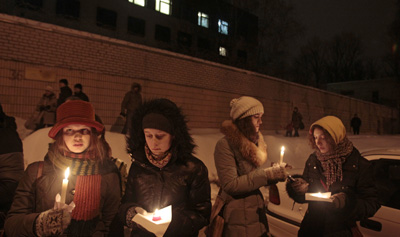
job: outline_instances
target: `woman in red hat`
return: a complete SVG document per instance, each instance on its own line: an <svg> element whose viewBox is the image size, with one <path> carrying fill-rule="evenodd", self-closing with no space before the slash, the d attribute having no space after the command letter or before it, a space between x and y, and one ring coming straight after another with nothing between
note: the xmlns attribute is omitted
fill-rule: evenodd
<svg viewBox="0 0 400 237"><path fill-rule="evenodd" d="M74 100L62 104L57 110L57 123L49 132L49 137L54 138L54 143L50 144L49 150L43 161L34 163L28 166L23 177L18 186L13 203L5 224L5 231L8 236L51 236L55 235L78 236L91 236L97 234L107 234L111 223L117 211L120 200L120 182L117 168L110 158L111 150L103 135L104 126L96 121L93 107L89 102ZM59 204L55 209L55 196L61 192L65 171L69 166L70 173L66 190L65 203ZM74 208L70 205L71 201L75 204Z"/></svg>

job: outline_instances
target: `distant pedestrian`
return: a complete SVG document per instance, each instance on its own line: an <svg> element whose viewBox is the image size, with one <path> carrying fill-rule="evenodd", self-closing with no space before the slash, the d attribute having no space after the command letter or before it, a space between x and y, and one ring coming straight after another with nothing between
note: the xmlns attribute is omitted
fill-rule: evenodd
<svg viewBox="0 0 400 237"><path fill-rule="evenodd" d="M360 128L361 124L362 123L360 118L359 118L357 114L354 114L354 116L351 120L351 126L353 130L354 135L359 135Z"/></svg>
<svg viewBox="0 0 400 237"><path fill-rule="evenodd" d="M286 132L285 136L288 137L292 137L293 125L293 124L294 123L290 122L286 125L285 130L286 128Z"/></svg>
<svg viewBox="0 0 400 237"><path fill-rule="evenodd" d="M125 124L123 129L121 133L126 134L132 126L131 123L133 116L134 112L142 103L141 89L141 85L137 83L133 83L130 91L126 93L124 98L121 104L121 111L120 115L127 118L126 119Z"/></svg>
<svg viewBox="0 0 400 237"><path fill-rule="evenodd" d="M72 91L69 87L68 84L68 80L66 79L60 79L59 82L60 91L59 96L57 102L57 107L61 105L61 104L65 102L68 97L72 96Z"/></svg>
<svg viewBox="0 0 400 237"><path fill-rule="evenodd" d="M294 137L299 137L299 135L298 130L301 129L301 125L303 125L304 127L302 120L302 116L300 112L299 112L297 107L294 107L294 109L292 115L292 120L294 131L295 129Z"/></svg>
<svg viewBox="0 0 400 237"><path fill-rule="evenodd" d="M36 111L39 112L38 115L39 117L37 121L39 122L36 127L35 130L46 127L50 127L54 125L56 116L57 101L56 96L53 91L53 88L50 86L46 86L45 91L45 92L38 103L36 107Z"/></svg>
<svg viewBox="0 0 400 237"><path fill-rule="evenodd" d="M74 85L74 96L75 96L81 99L81 100L89 102L89 98L88 97L82 90L82 85L79 83Z"/></svg>
<svg viewBox="0 0 400 237"><path fill-rule="evenodd" d="M0 103L0 236L2 236L5 218L11 206L16 189L19 181L22 177L24 172L23 147L22 142L17 132L17 126L14 117L8 116L4 113Z"/></svg>

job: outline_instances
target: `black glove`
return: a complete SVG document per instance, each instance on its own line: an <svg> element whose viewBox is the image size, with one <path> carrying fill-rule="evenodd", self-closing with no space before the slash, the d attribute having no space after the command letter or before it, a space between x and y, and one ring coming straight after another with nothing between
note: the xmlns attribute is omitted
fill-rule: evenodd
<svg viewBox="0 0 400 237"><path fill-rule="evenodd" d="M61 235L71 222L71 215L69 211L64 208L65 209L53 210L55 209L50 209L44 212L40 213L40 214L36 219L35 224L35 228L37 236L46 236Z"/></svg>
<svg viewBox="0 0 400 237"><path fill-rule="evenodd" d="M121 112L120 115L124 117L126 117L126 113Z"/></svg>
<svg viewBox="0 0 400 237"><path fill-rule="evenodd" d="M297 195L304 194L308 191L308 188L309 184L302 178L295 178L293 182L290 184L293 190Z"/></svg>
<svg viewBox="0 0 400 237"><path fill-rule="evenodd" d="M333 206L337 209L341 209L345 207L346 201L346 194L342 192L340 192L335 194L330 197L333 201L332 202Z"/></svg>
<svg viewBox="0 0 400 237"><path fill-rule="evenodd" d="M139 213L139 214L146 215L147 213L147 211L140 207L132 207L130 208L129 208L126 214L126 222L128 227L131 228L132 228L136 223L132 221L132 219L135 215Z"/></svg>

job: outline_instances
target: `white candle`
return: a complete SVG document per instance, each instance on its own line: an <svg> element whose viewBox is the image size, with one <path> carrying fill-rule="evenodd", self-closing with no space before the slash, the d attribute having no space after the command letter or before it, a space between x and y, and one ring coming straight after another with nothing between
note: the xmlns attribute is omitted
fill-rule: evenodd
<svg viewBox="0 0 400 237"><path fill-rule="evenodd" d="M65 203L66 196L68 184L68 177L70 172L69 167L68 167L65 172L65 178L63 179L61 193L61 198L60 203Z"/></svg>
<svg viewBox="0 0 400 237"><path fill-rule="evenodd" d="M284 146L281 147L280 160L280 164L284 163L283 162L283 159L285 148Z"/></svg>

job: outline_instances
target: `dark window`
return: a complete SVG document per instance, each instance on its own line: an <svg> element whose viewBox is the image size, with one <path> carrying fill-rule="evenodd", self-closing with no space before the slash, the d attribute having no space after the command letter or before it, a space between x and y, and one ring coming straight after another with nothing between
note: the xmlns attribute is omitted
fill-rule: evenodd
<svg viewBox="0 0 400 237"><path fill-rule="evenodd" d="M238 50L237 53L238 58L242 59L243 60L247 60L247 52L242 50Z"/></svg>
<svg viewBox="0 0 400 237"><path fill-rule="evenodd" d="M21 7L29 9L36 10L40 9L43 5L43 0L17 0L17 2L16 2L19 7Z"/></svg>
<svg viewBox="0 0 400 237"><path fill-rule="evenodd" d="M116 29L117 13L114 11L98 7L97 10L97 18L96 18L98 26L113 30L115 30Z"/></svg>
<svg viewBox="0 0 400 237"><path fill-rule="evenodd" d="M340 93L341 95L350 96L354 96L354 90L341 90Z"/></svg>
<svg viewBox="0 0 400 237"><path fill-rule="evenodd" d="M373 91L372 94L372 102L377 103L379 103L380 99L379 101L379 91Z"/></svg>
<svg viewBox="0 0 400 237"><path fill-rule="evenodd" d="M170 42L171 34L170 28L159 25L156 25L155 28L155 39L161 41L166 42Z"/></svg>
<svg viewBox="0 0 400 237"><path fill-rule="evenodd" d="M377 189L378 197L382 205L396 209L400 209L400 161L396 160L386 159L380 159L372 161L372 162L376 184Z"/></svg>
<svg viewBox="0 0 400 237"><path fill-rule="evenodd" d="M189 34L184 32L180 32L179 30L178 35L178 43L181 47L182 46L190 47L192 43L192 36Z"/></svg>
<svg viewBox="0 0 400 237"><path fill-rule="evenodd" d="M202 49L205 49L210 50L211 48L211 44L209 40L199 37L198 40L197 46Z"/></svg>
<svg viewBox="0 0 400 237"><path fill-rule="evenodd" d="M145 36L145 20L133 17L128 17L128 33L139 36Z"/></svg>
<svg viewBox="0 0 400 237"><path fill-rule="evenodd" d="M56 14L68 17L75 18L79 18L80 12L80 2L76 0L57 0L56 7Z"/></svg>

